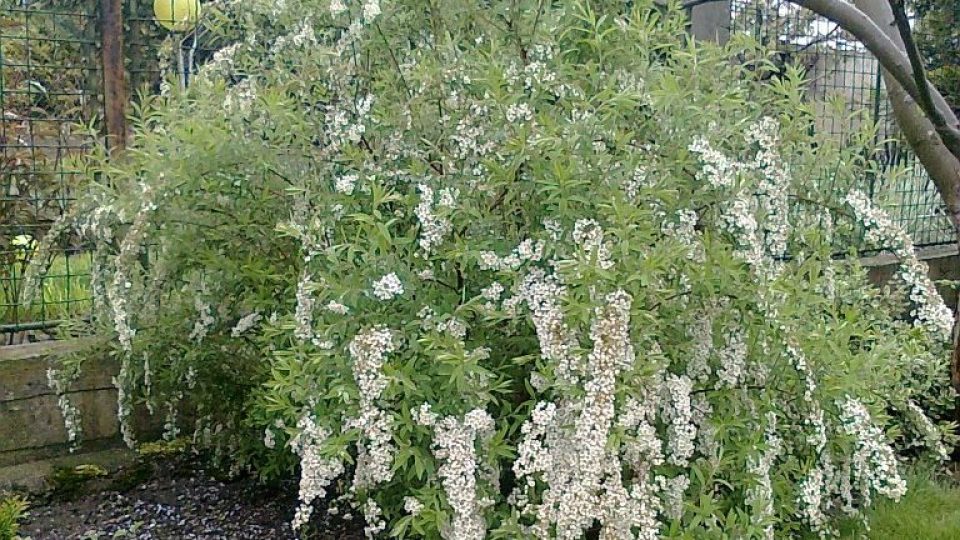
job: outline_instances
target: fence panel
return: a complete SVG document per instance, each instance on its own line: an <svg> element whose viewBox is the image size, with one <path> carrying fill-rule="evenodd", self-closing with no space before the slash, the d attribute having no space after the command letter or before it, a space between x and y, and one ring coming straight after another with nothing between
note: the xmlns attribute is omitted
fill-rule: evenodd
<svg viewBox="0 0 960 540"><path fill-rule="evenodd" d="M731 5L731 33L748 33L765 45L781 51L783 62L795 62L804 67L810 84L808 94L814 105L817 129L843 140L858 130L864 121L875 122L878 128L877 141L881 150L874 156L887 171L896 166L904 173L885 183L866 177L864 188L872 198L882 204L895 220L910 233L916 245L922 247L954 243L955 238L934 184L908 146L900 140L896 124L885 90L878 62L859 42L847 35L835 24L783 0L732 0Z"/></svg>
<svg viewBox="0 0 960 540"><path fill-rule="evenodd" d="M21 2L0 11L0 176L0 335L5 343L46 336L44 332L63 320L82 316L89 311L89 259L76 237L64 237L42 281L43 294L29 307L21 303L22 275L32 253L32 246L69 207L83 175L78 157L99 141L99 121L103 116L103 80L99 54L98 18L95 3L60 2Z"/></svg>

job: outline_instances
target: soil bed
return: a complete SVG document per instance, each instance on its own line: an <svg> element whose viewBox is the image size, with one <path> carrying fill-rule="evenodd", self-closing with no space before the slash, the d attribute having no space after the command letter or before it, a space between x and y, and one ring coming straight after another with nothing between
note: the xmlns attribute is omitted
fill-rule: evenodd
<svg viewBox="0 0 960 540"><path fill-rule="evenodd" d="M55 489L44 502L35 500L21 529L21 536L35 540L103 540L116 538L146 540L188 540L297 539L289 525L296 505L296 484L270 488L260 485L253 477L222 482L192 462L179 458L153 460L71 489ZM320 529L301 538L318 540L337 539L352 540L362 538L362 525L333 518L318 508L314 513L314 529Z"/></svg>

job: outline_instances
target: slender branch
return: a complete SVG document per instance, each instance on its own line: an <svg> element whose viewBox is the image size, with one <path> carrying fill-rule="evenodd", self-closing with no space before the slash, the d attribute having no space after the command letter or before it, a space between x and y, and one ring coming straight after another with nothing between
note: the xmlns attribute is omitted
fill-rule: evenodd
<svg viewBox="0 0 960 540"><path fill-rule="evenodd" d="M711 3L722 0L688 0L680 5L682 9L687 10L692 9L701 5Z"/></svg>
<svg viewBox="0 0 960 540"><path fill-rule="evenodd" d="M960 160L960 133L950 129L946 119L934 102L930 90L930 84L926 75L921 56L912 32L908 18L902 0L889 0L890 5L898 31L904 44L912 70L913 76L918 88L920 97L919 104L933 124L952 154Z"/></svg>
<svg viewBox="0 0 960 540"><path fill-rule="evenodd" d="M804 7L838 24L855 37L876 57L883 68L887 70L914 100L918 103L922 102L921 90L914 78L910 60L897 44L869 17L854 5L842 0L789 0L794 4ZM943 128L938 130L951 152L960 160L960 128L945 122ZM945 118L953 118L953 111L945 111L946 103L939 91L924 80L926 88L938 112Z"/></svg>
<svg viewBox="0 0 960 540"><path fill-rule="evenodd" d="M413 94L406 80L392 47L383 33L378 22L377 21L374 25L383 42L386 47L393 64L399 76L401 82L407 94L408 98L412 98Z"/></svg>
<svg viewBox="0 0 960 540"><path fill-rule="evenodd" d="M788 0L789 2L809 10L835 23L858 39L877 59L882 67L898 82L915 102L923 103L921 87L929 94L930 100L938 114L944 119L944 125L935 127L951 154L960 159L960 122L954 122L955 117L940 92L925 79L919 86L914 76L914 67L910 59L892 39L866 14L851 3L844 0ZM688 8L720 0L687 0L681 7ZM925 116L930 116L928 111L924 108Z"/></svg>

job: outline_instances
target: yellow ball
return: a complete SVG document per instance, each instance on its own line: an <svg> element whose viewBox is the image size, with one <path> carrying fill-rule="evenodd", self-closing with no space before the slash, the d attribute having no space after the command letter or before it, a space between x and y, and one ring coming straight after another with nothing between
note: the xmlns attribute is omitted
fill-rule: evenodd
<svg viewBox="0 0 960 540"><path fill-rule="evenodd" d="M200 5L199 0L154 0L154 11L157 22L169 30L181 32L190 30L195 26L199 18L200 12Z"/></svg>

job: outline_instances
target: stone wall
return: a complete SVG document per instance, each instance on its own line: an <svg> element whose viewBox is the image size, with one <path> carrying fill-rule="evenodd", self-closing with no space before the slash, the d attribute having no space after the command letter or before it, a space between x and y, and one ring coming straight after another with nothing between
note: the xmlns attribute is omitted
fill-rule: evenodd
<svg viewBox="0 0 960 540"><path fill-rule="evenodd" d="M69 450L68 440L56 393L47 385L47 368L56 367L58 357L89 348L90 342L84 340L42 342L0 347L0 468L66 454ZM80 411L83 433L79 452L99 450L120 445L116 392L111 380L118 370L118 363L110 358L94 356L85 360L81 375L70 387L67 397ZM137 414L137 423L147 432L154 432L157 421L150 421L142 412Z"/></svg>

